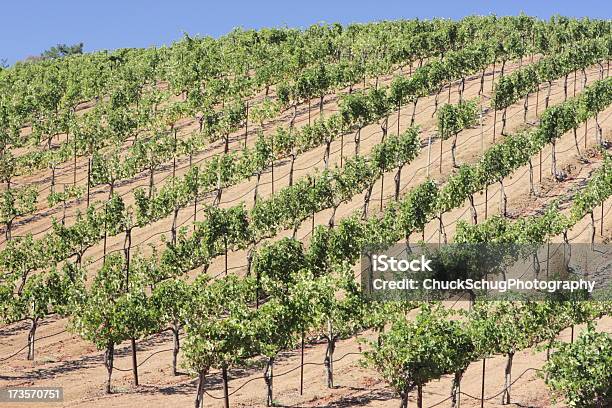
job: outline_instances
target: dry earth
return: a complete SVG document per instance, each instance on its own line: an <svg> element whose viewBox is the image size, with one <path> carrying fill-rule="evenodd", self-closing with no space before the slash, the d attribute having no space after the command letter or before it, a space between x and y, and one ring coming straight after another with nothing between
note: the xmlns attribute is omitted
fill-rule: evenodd
<svg viewBox="0 0 612 408"><path fill-rule="evenodd" d="M0 328L0 386L64 386L65 400L58 406L75 407L192 406L195 395L195 380L186 375L171 376L171 340L168 334L155 335L138 342L141 386L132 387L130 351L128 342L117 347L113 377L114 395L105 395L101 390L106 376L102 353L67 330L68 320L56 316L44 320L37 332L36 362L25 361L25 350L11 359L3 360L23 347L27 340L27 325L22 322ZM325 344L313 342L305 350L304 395L299 394L299 348L282 354L275 367L274 394L279 406L304 407L385 407L399 405L399 399L379 378L375 372L359 365L360 340L371 338L371 333L340 341L336 350L335 377L337 387L331 390L326 387L323 364ZM555 199L582 184L601 163L601 157L591 154L587 163L579 159L572 134L568 132L557 143L558 166L568 171L569 179L560 183L552 181L550 174L550 148L545 149L541 164L537 156L533 158L538 197L529 197L528 166L518 169L505 183L509 212L513 218L534 214ZM432 117L434 96L420 99L417 106L416 122L421 128L424 145L432 135L431 152L425 146L417 159L404 168L401 185L402 195L429 176L442 183L453 171L450 158L450 141L443 143L442 168L439 172L440 140L435 137L435 121ZM534 370L542 366L546 354L530 349L516 355L513 371L516 382L512 388L512 398L516 407L547 407L553 405L544 383ZM248 407L265 405L265 387L260 366L230 370L231 405ZM459 163L474 163L493 142L492 126L493 116L489 110L483 117L483 124L459 134L457 157ZM499 356L486 361L486 407L500 406L501 396L495 396L502 388L505 359ZM35 234L38 238L49 228L51 216L61 217L59 209L40 208L35 215L24 220L15 228L14 235ZM150 253L145 244L162 248L161 235L169 230L172 221L169 217L133 232L133 242L142 246L143 253ZM482 362L471 364L463 380L461 406L479 407L481 402L471 398L480 396ZM424 392L424 407L449 406L450 377L426 385ZM255 182L253 178L223 191L222 206L227 207L243 202L251 208ZM295 180L322 169L324 146L299 155L295 165ZM379 211L379 199L386 203L393 199L395 170L385 174L384 184L377 182L372 193L371 216ZM495 185L488 189L488 204L485 211L485 194L479 194L476 199L479 220L499 212L499 187ZM208 377L204 404L208 407L222 406L221 376L215 372ZM458 220L470 221L470 210L467 204L444 215L445 232L451 240ZM381 124L372 124L362 131L361 154L367 154L382 138ZM148 184L148 175L144 173L133 179L123 181L116 190L129 204L133 202L132 189ZM524 127L521 101L508 109L508 134ZM362 209L364 194L358 194L349 202L341 205L336 214L336 221ZM283 161L275 165L273 189L277 191L288 184L289 162ZM594 120L578 131L581 153L586 153L585 145L594 146ZM584 219L570 233L571 242L589 242L590 222ZM228 260L233 273L244 274L245 255L243 251L230 252ZM596 232L598 242L610 240L612 223L608 216L612 202L604 204L604 230ZM50 172L39 173L18 179L18 184L37 182L44 189L50 182ZM101 266L102 246L100 242L85 254L91 259L91 274ZM271 171L262 176L259 197L269 197L272 191ZM426 242L437 242L440 237L438 222L430 222L425 231ZM611 139L612 107L599 116L606 137ZM476 97L481 79L475 76L466 82L466 98ZM219 142L193 158L195 164L223 150ZM58 174L58 183L72 183L72 166L67 162ZM555 81L550 104L563 102L563 81ZM354 155L353 135L346 135L342 151L345 158ZM402 131L409 125L412 106L401 110L399 127ZM180 212L179 224L190 227L194 216L192 208ZM311 220L306 220L296 235L306 243L309 239ZM209 274L218 275L224 271L224 259L218 258L210 265ZM326 97L324 115L337 111L336 95ZM154 177L158 187L172 174L169 164ZM332 144L331 164L340 163L340 139ZM77 209L86 208L84 203L74 201L68 210L67 224L71 222ZM123 236L108 239L108 251L122 249ZM531 96L527 122L536 121L536 98ZM332 212L328 210L315 214L315 224L326 224ZM612 332L612 319L607 317L598 322L598 330ZM490 68L485 83L484 107L488 103L492 77ZM95 199L104 199L108 193L106 187L92 189ZM79 181L84 184L83 170L88 165L85 159L78 159ZM389 119L390 133L396 132L398 115L396 111ZM242 144L242 132L236 132L231 148L239 149ZM185 119L182 135L195 129L195 122ZM287 113L278 121L267 124L266 131L272 131L277 124L288 121ZM184 157L179 163L177 174L183 174L188 168L188 161ZM539 96L538 113L543 112L545 90L543 86ZM298 121L307 123L307 108L301 105ZM589 71L589 84L598 78L597 68ZM578 95L584 88L580 74L575 88ZM504 139L499 133L501 120L499 114L496 141ZM457 102L458 95L454 86L450 102ZM283 231L273 239L291 235L291 231ZM518 63L507 65L507 72L515 70ZM562 339L569 339L569 329L560 334ZM440 95L441 104L446 102L447 92ZM570 96L575 87L570 75ZM601 216L598 211L595 219L597 227ZM389 75L380 82L389 83ZM453 307L465 307L463 301ZM319 114L315 106L313 117Z"/></svg>

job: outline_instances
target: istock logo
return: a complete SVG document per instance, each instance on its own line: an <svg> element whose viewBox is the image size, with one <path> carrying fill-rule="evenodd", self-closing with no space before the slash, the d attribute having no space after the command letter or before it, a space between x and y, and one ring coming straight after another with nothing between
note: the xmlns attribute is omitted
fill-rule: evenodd
<svg viewBox="0 0 612 408"><path fill-rule="evenodd" d="M430 259L426 259L424 255L419 258L410 260L402 259L399 260L393 257L390 257L386 255L374 255L372 258L373 271L384 272L388 271L401 272L418 272L433 271L429 265L433 261Z"/></svg>

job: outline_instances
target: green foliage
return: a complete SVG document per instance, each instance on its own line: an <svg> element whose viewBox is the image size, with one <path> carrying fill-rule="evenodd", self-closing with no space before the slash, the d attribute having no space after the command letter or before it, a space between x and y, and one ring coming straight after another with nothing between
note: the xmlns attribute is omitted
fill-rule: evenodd
<svg viewBox="0 0 612 408"><path fill-rule="evenodd" d="M604 162L601 168L590 179L586 187L576 194L573 203L571 213L571 221L575 223L589 213L593 211L595 207L602 204L612 193L612 156L604 152Z"/></svg>
<svg viewBox="0 0 612 408"><path fill-rule="evenodd" d="M572 199L572 204L569 217L561 212L555 202L541 215L525 217L515 221L499 216L495 216L476 225L470 225L463 221L459 221L455 238L455 242L462 243L503 243L542 244L550 238L558 235L574 226L597 206L607 199L612 193L612 161L609 154L604 154L604 161L602 165L592 176L586 185L576 193Z"/></svg>
<svg viewBox="0 0 612 408"><path fill-rule="evenodd" d="M48 195L47 200L50 207L53 207L59 203L64 202L64 203L69 200L73 198L81 198L85 190L81 187L65 186L63 191L61 192L56 191Z"/></svg>
<svg viewBox="0 0 612 408"><path fill-rule="evenodd" d="M439 306L430 306L424 305L415 319L411 321L400 315L393 322L389 330L380 335L380 341L371 343L372 350L365 353L366 363L378 371L381 375L399 394L403 396L415 387L423 385L432 380L440 378L444 374L451 373L466 367L472 359L474 349L470 338L460 322L455 320L449 320L450 312Z"/></svg>
<svg viewBox="0 0 612 408"><path fill-rule="evenodd" d="M348 216L334 228L317 227L307 250L295 239L283 239L256 251L254 266L268 296L258 309L254 308L257 280L232 276L214 281L202 276L190 286L178 277L227 251L252 246L288 227L296 230L307 217L326 208L336 208L375 181L383 171L403 167L419 154L418 128L411 128L401 135L390 135L367 157L350 158L345 166L307 177L247 210L242 204L228 209L206 207L204 219L190 236L184 231L158 255L133 257L129 268L123 256L109 255L90 287L85 287L82 270L67 261L59 272L56 265L74 256L79 265L84 252L102 237L131 230L134 212L140 228L157 221L214 188L225 188L266 170L273 160L301 153L388 116L397 106L438 90L444 85L478 72L499 59L504 61L533 52L546 52L586 38L610 35L610 24L582 19L569 29L564 21L541 22L524 17L498 19L493 16L468 18L458 22L444 20L388 22L360 25L315 25L306 30L281 29L237 31L219 39L186 37L172 46L148 50L128 50L60 58L79 49L62 46L52 51L52 60L16 66L0 72L0 130L3 179L63 163L73 155L93 155L92 185L109 184L155 169L181 154L196 154L210 143L239 130L245 123L247 108L243 101L265 89L277 94L251 107L251 118L262 124L285 108L354 84L367 76L379 76L423 58L429 61L410 76L396 75L390 86L350 93L340 98L340 111L298 129L279 128L271 136L259 134L254 148L213 157L159 187L151 197L137 189L134 208L113 193L105 203L78 215L70 227L54 222L52 231L39 240L29 236L11 241L1 253L0 317L9 321L27 315L35 320L53 311L72 314L72 328L101 348L169 327L185 326L187 367L199 372L241 364L258 353L273 358L279 351L292 346L301 331L315 330L327 338L330 355L335 341L371 325L382 331L386 322L380 310L401 314L412 306L403 304L379 308L371 314L350 270L368 242L384 247L423 228L433 216L456 207L490 182L502 180L545 144L603 109L610 103L610 81L601 81L561 107L546 113L539 130L506 138L501 147L492 148L477 166L462 166L442 189L429 181L414 188L400 203L392 205L380 216L366 220ZM528 304L478 310L469 327L438 307L424 308L414 323L399 317L370 355L370 361L400 393L449 372L462 371L475 356L515 350L548 338L569 322L589 320L597 311ZM546 233L565 228L571 222L551 212L536 223L520 222L515 227L495 218L488 230L465 232L465 239L500 239L542 240ZM440 110L440 133L446 138L475 123L476 102L470 101ZM34 209L36 196L15 188L4 193L2 219L7 222ZM609 195L609 172L576 201L575 220ZM515 77L500 81L499 89L514 97L516 89L528 89L537 75L528 67ZM202 130L176 140L181 118L196 117ZM586 47L561 66L586 67L596 50ZM38 146L42 141L50 141L46 150L35 149L14 158L10 148ZM67 191L50 196L50 203L65 201L78 193ZM82 115L74 114L79 103L96 100L93 107ZM547 78L560 74L559 68L542 62ZM51 147L52 138L65 133L67 142ZM33 135L21 137L20 128L31 123ZM530 327L542 328L541 335L526 332ZM511 102L499 90L499 104ZM132 138L129 149L118 149ZM509 312L523 316L510 320ZM50 268L51 272L31 273Z"/></svg>
<svg viewBox="0 0 612 408"><path fill-rule="evenodd" d="M367 312L366 305L351 270L345 265L335 266L333 272L318 278L319 282L317 287L314 320L313 324L318 327L323 336L333 343L337 339L352 335L364 327L364 317Z"/></svg>
<svg viewBox="0 0 612 408"><path fill-rule="evenodd" d="M150 303L158 325L158 330L163 330L172 325L182 325L182 319L186 312L186 308L189 303L191 295L190 286L182 280L175 278L171 278L158 283L154 288L151 294Z"/></svg>
<svg viewBox="0 0 612 408"><path fill-rule="evenodd" d="M83 54L83 49L84 45L81 41L81 43L76 43L72 45L58 44L50 48L42 53L41 56L46 59L52 59L61 58L74 55L78 55Z"/></svg>
<svg viewBox="0 0 612 408"><path fill-rule="evenodd" d="M234 276L230 276L210 282L206 277L202 276L195 281L192 288L193 295L186 310L185 323L186 338L184 344L184 350L186 361L186 366L195 372L206 371L211 368L229 367L242 362L256 351L255 331L255 323L256 311L249 305L254 299L254 282L248 278L244 279Z"/></svg>
<svg viewBox="0 0 612 408"><path fill-rule="evenodd" d="M3 191L0 200L0 222L6 224L10 224L15 218L32 213L36 208L36 202L38 195L38 189L33 185L32 185Z"/></svg>
<svg viewBox="0 0 612 408"><path fill-rule="evenodd" d="M477 98L469 101L462 101L457 104L447 104L441 107L438 112L437 117L438 130L441 138L445 140L465 129L475 125L477 121L479 113L478 102Z"/></svg>
<svg viewBox="0 0 612 408"><path fill-rule="evenodd" d="M314 323L317 317L317 300L319 295L320 281L305 270L300 270L291 277L291 285L283 292L278 292L257 309L254 325L255 337L259 354L269 357L275 357L281 350L293 347L297 342L297 338L303 331L307 331ZM283 278L281 282L286 282L288 278Z"/></svg>
<svg viewBox="0 0 612 408"><path fill-rule="evenodd" d="M401 202L398 210L399 214L398 218L399 228L403 231L406 236L414 232L422 231L426 224L429 220L438 200L439 190L435 182L429 180L413 188Z"/></svg>
<svg viewBox="0 0 612 408"><path fill-rule="evenodd" d="M609 38L589 38L583 41L568 44L561 52L548 55L536 62L525 66L499 79L495 86L492 101L492 107L497 110L506 108L528 94L536 90L538 85L545 81L552 81L579 69L583 69L599 61L608 59L610 55L610 45Z"/></svg>
<svg viewBox="0 0 612 408"><path fill-rule="evenodd" d="M559 312L560 302L510 301L498 301L492 302L484 301L476 303L470 315L470 324L478 345L478 355L485 356L493 354L514 355L517 351L534 346L541 341L550 339L550 331L556 335L560 330L570 324L567 320L560 319L555 322L554 317L560 318L564 315Z"/></svg>
<svg viewBox="0 0 612 408"><path fill-rule="evenodd" d="M275 286L280 283L284 287L295 282L291 281L295 276L295 274L307 266L302 243L288 238L284 238L273 243L266 244L258 250L253 260L253 269L258 279L264 279L264 287Z"/></svg>
<svg viewBox="0 0 612 408"><path fill-rule="evenodd" d="M400 135L389 135L384 142L376 145L373 149L371 155L375 168L380 169L380 171L385 172L393 168L402 166L411 161L417 156L420 151L419 127L411 127Z"/></svg>
<svg viewBox="0 0 612 408"><path fill-rule="evenodd" d="M108 256L99 272L95 278L90 289L84 292L81 302L76 305L71 321L72 329L83 338L90 341L99 349L105 349L109 344L117 344L131 338L138 338L145 334L149 333L156 327L154 314L145 291L145 284L144 277L132 273L128 278L126 274L126 265L122 256L114 254Z"/></svg>
<svg viewBox="0 0 612 408"><path fill-rule="evenodd" d="M573 407L581 408L609 406L612 402L612 376L610 372L610 366L612 362L612 338L609 333L598 333L591 324L587 329L583 331L573 344L555 342L556 351L550 356L550 360L545 364L544 369L546 376L546 384L557 397L562 397L567 404Z"/></svg>
<svg viewBox="0 0 612 408"><path fill-rule="evenodd" d="M11 291L9 286L4 286L6 299L0 315L0 320L9 323L25 319L36 321L52 313L59 313L65 315L71 312L79 290L83 288L82 283L83 271L71 264L66 264L61 272L54 270L43 273L38 273L27 278L23 287L20 292Z"/></svg>

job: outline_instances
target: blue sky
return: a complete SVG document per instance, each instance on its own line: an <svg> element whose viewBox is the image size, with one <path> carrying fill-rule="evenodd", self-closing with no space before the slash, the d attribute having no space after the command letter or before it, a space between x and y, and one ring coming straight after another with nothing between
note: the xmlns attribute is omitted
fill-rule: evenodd
<svg viewBox="0 0 612 408"><path fill-rule="evenodd" d="M344 0L276 1L247 1L225 0L218 1L174 0L160 1L150 0L9 0L3 2L0 20L0 59L6 58L10 64L31 55L37 55L54 44L84 42L86 51L167 44L180 38L183 33L219 36L238 26L249 28L284 25L302 27L321 21L347 23L399 18L423 18L440 17L457 18L472 14L482 14L515 15L522 11L530 15L547 18L555 13L573 17L612 18L612 1L579 0L565 1L531 0L478 0L466 1L432 0L406 1L392 0L348 1Z"/></svg>

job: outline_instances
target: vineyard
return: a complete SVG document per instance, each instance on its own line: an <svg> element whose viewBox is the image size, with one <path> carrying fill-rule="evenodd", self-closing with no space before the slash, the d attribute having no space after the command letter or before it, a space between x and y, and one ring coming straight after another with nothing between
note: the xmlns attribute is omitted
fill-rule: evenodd
<svg viewBox="0 0 612 408"><path fill-rule="evenodd" d="M612 406L612 301L579 298L489 302L465 292L445 301L380 301L365 294L360 260L366 248L388 249L398 244L547 244L546 269L559 248L583 242L593 253L609 244L612 237L612 131L612 21L556 17L546 21L522 15L515 17L467 17L461 20L401 20L349 25L321 24L302 29L235 30L217 39L187 36L167 47L109 51L24 62L0 70L0 387L63 387L63 401L47 405L72 407L195 406L403 407Z"/></svg>

